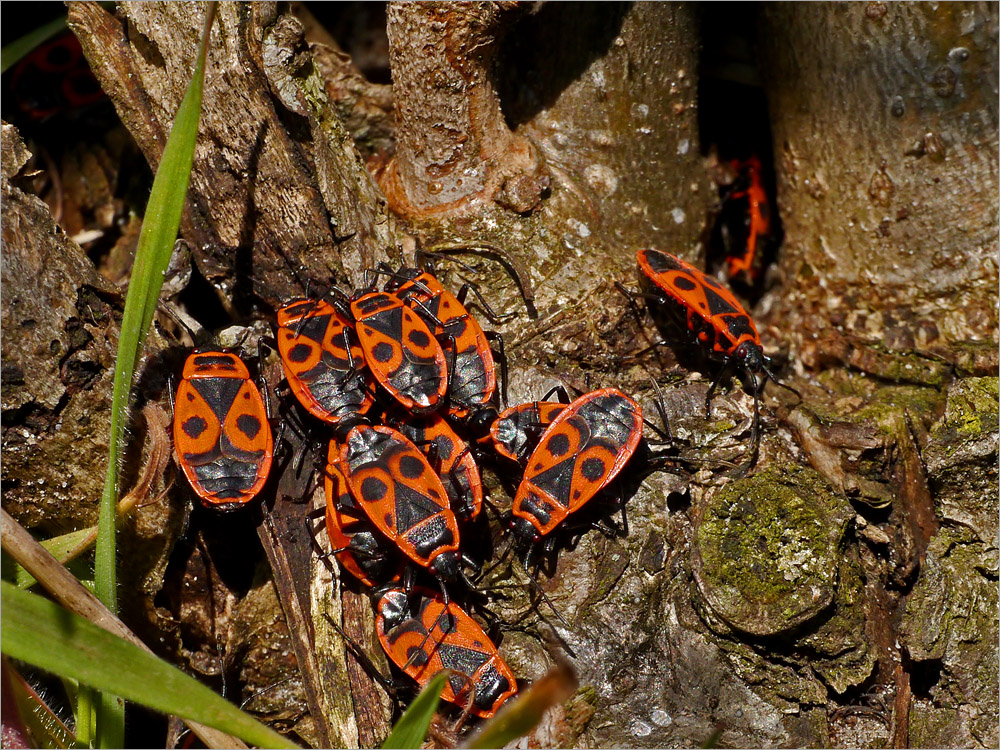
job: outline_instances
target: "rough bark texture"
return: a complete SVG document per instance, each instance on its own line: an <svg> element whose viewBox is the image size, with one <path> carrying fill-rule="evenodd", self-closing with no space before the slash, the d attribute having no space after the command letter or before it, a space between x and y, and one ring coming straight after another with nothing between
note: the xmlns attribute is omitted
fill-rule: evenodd
<svg viewBox="0 0 1000 750"><path fill-rule="evenodd" d="M508 28L515 3L391 3L387 16L396 107L397 151L381 182L394 210L405 215L466 212L478 209L484 202L495 200L516 211L525 212L535 208L549 179L536 173L538 168L536 153L529 140L510 132L505 122L496 85L496 57L503 32Z"/></svg>
<svg viewBox="0 0 1000 750"><path fill-rule="evenodd" d="M770 286L753 312L779 375L803 393L800 400L770 385L764 398L761 458L751 475L735 479L717 460L742 460L754 402L736 383L703 413L710 367L680 348L642 351L661 334L633 315L612 282L631 283L637 247L652 246L698 261L717 194L697 141L698 17L688 4L393 4L389 10L393 93L366 83L338 50L304 47L298 22L273 5L223 5L215 31L191 196L183 227L197 266L236 314L333 275L359 282L363 268L399 249L409 262L417 249L459 253L468 266L437 265L446 286L474 280L503 319L512 404L540 397L552 385L621 388L637 397L655 422L656 378L678 451L707 461L671 465L630 489L628 537L612 538L593 530L568 535L542 566L541 584L571 627L541 618L518 566L502 565L482 586L504 585L491 603L506 631L500 650L520 679L536 680L563 651L579 675L581 690L537 729L531 741L540 746L702 746L713 736L720 746L997 746L997 731L997 170L998 16L995 4L767 4L760 13L761 72L769 102L784 241ZM346 651L327 614L375 655L371 607L361 590L331 574L305 534L305 514L323 501L303 480L319 447L293 435L290 461L280 463L263 542L277 587L247 561L252 551L237 527L193 513L197 544L179 545L168 573L146 560L141 599L125 608L172 657L201 673L237 675L247 694L292 679L257 696L251 707L309 744L377 745L388 729L389 705ZM5 126L3 145L4 505L18 518L46 531L91 520L93 503L71 502L38 467L65 466L75 495L97 499L102 455L111 363L103 337L115 338L118 298L16 183L24 149ZM115 17L92 5L73 5L71 21L127 126L154 165L192 64L200 15L186 5L124 5ZM170 550L187 496L178 490L164 505L154 548ZM144 370L146 398L163 398L155 384L184 354L176 347ZM509 478L485 471L492 500L509 508ZM360 150L388 193L383 199L357 154ZM394 145L386 113L391 100L397 115ZM493 530L496 555L509 543Z"/></svg>
<svg viewBox="0 0 1000 750"><path fill-rule="evenodd" d="M866 5L824 5L809 9L767 7L761 33L779 179L779 199L787 233L781 263L786 279L774 301L776 315L790 318L793 329L817 317L810 330L829 327L895 351L932 351L956 362L961 345L983 344L988 361L977 366L962 362L964 370L996 371L996 277L997 112L998 70L996 61L997 17L993 6L962 3L943 6L870 3ZM826 294L815 293L815 284L823 284Z"/></svg>
<svg viewBox="0 0 1000 750"><path fill-rule="evenodd" d="M203 113L182 232L192 246L197 267L217 288L225 306L244 310L258 297L271 306L293 294L302 294L306 278L323 283L347 277L353 283L360 282L360 272L393 248L383 203L339 119L333 115L309 59L301 60L301 25L287 14L279 20L275 4L223 4L214 28L205 80ZM151 165L155 166L193 67L202 15L186 5L123 4L121 21L94 4L73 3L69 21L81 40L93 68Z"/></svg>

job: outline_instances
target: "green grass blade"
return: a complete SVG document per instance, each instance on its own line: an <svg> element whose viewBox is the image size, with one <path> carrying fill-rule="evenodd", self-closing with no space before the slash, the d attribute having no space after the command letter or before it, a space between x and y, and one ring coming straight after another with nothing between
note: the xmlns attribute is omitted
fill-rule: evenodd
<svg viewBox="0 0 1000 750"><path fill-rule="evenodd" d="M43 597L26 592L7 582L0 582L0 594L3 617L0 621L0 647L5 654L48 671L73 678L104 691L105 697L117 695L161 712L193 720L229 733L259 747L294 748L288 739L261 724L191 677L153 655L92 624Z"/></svg>
<svg viewBox="0 0 1000 750"><path fill-rule="evenodd" d="M118 491L118 471L128 404L135 366L151 322L178 231L189 180L200 115L208 34L207 24L191 82L177 113L154 179L138 243L122 321L113 390L109 465L100 512L95 573L99 599L115 613L115 574L114 551L115 507ZM209 15L213 14L214 6L210 6Z"/></svg>
<svg viewBox="0 0 1000 750"><path fill-rule="evenodd" d="M138 243L122 321L113 388L108 468L98 518L98 535L95 551L95 587L98 598L113 612L117 613L115 531L118 494L119 463L135 365L150 325L177 235L189 181L200 116L206 54L216 4L210 2L195 68L190 83L176 115L154 179ZM98 742L101 747L120 747L125 739L117 730L124 722L120 714L98 722ZM102 700L102 714L115 703Z"/></svg>
<svg viewBox="0 0 1000 750"><path fill-rule="evenodd" d="M5 72L37 47L60 32L66 29L67 25L65 15L51 21L29 32L23 36L4 46L0 50L0 73Z"/></svg>
<svg viewBox="0 0 1000 750"><path fill-rule="evenodd" d="M87 527L63 535L40 541L40 545L61 561L71 552L77 549L86 538L94 533L95 527ZM19 588L29 588L37 582L20 564L13 563L16 574L16 583Z"/></svg>
<svg viewBox="0 0 1000 750"><path fill-rule="evenodd" d="M381 747L385 749L394 749L419 748L425 739L432 718L438 706L441 694L445 686L449 671L444 670L433 677L403 714Z"/></svg>

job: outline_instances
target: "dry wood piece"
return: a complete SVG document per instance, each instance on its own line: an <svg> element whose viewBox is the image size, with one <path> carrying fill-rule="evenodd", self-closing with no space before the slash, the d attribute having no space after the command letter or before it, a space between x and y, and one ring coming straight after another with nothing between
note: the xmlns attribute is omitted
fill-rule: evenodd
<svg viewBox="0 0 1000 750"><path fill-rule="evenodd" d="M397 125L397 153L380 180L394 211L410 216L469 212L491 200L522 214L536 208L549 184L548 176L541 174L536 151L528 140L511 132L506 125L494 79L494 66L499 40L516 13L516 2L466 3L432 2L424 3L391 3L387 12Z"/></svg>
<svg viewBox="0 0 1000 750"><path fill-rule="evenodd" d="M291 294L302 293L306 278L324 283L371 264L394 244L382 199L340 121L316 85L309 101L301 93L312 70L296 21L278 13L274 3L222 4L213 32L206 71L203 111L181 234L190 242L199 271L217 286L223 305L247 304L257 297L272 305ZM92 68L152 166L158 163L167 134L190 77L202 15L188 6L169 3L123 3L115 17L94 3L72 3L69 23L79 37Z"/></svg>

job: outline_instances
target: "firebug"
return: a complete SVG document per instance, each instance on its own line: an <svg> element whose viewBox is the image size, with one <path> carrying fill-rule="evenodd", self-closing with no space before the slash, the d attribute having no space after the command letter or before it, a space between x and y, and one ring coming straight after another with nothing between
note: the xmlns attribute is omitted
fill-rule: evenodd
<svg viewBox="0 0 1000 750"><path fill-rule="evenodd" d="M510 407L499 413L491 425L489 435L483 438L479 443L491 446L498 455L522 465L534 449L543 431L565 408L570 400L563 386L557 386L544 395L540 401L527 402ZM546 400L557 393L562 401L555 402Z"/></svg>
<svg viewBox="0 0 1000 750"><path fill-rule="evenodd" d="M385 289L393 292L400 298L414 303L416 311L432 322L434 335L450 348L451 362L448 391L450 416L460 420L466 419L474 412L491 405L497 384L496 365L487 335L476 320L464 307L464 299L469 286L464 286L457 297L444 288L434 275L418 268L403 268L391 275Z"/></svg>
<svg viewBox="0 0 1000 750"><path fill-rule="evenodd" d="M278 310L277 344L286 378L290 388L303 407L317 418L335 425L345 418L367 413L373 404L372 392L366 381L367 367L352 322L344 317L335 307L325 300L296 300Z"/></svg>
<svg viewBox="0 0 1000 750"><path fill-rule="evenodd" d="M350 310L365 359L374 378L409 412L418 415L432 412L443 404L448 385L448 374L445 355L440 344L421 317L393 293L372 291L357 296L350 301Z"/></svg>
<svg viewBox="0 0 1000 750"><path fill-rule="evenodd" d="M459 532L455 513L451 510L447 491L421 451L407 438L391 427L358 424L350 430L340 448L340 466L352 495L379 531L390 539L409 558L442 580L452 580L458 575L459 551Z"/></svg>
<svg viewBox="0 0 1000 750"><path fill-rule="evenodd" d="M88 65L79 42L74 33L66 32L37 47L16 65L11 72L10 87L17 107L33 120L42 121L54 115L82 109L105 99L105 95Z"/></svg>
<svg viewBox="0 0 1000 750"><path fill-rule="evenodd" d="M441 696L444 700L462 706L468 706L472 714L484 718L491 718L507 700L517 692L516 678L480 625L454 602L446 602L440 593L421 587L414 587L411 597L401 588L387 590L378 601L376 624L378 638L390 659L421 686L426 685L442 669L451 669L452 674Z"/></svg>
<svg viewBox="0 0 1000 750"><path fill-rule="evenodd" d="M483 489L478 467L469 446L440 414L433 414L421 419L409 419L398 424L396 428L422 450L441 478L447 492L452 507L460 519L471 522L480 514L483 501Z"/></svg>
<svg viewBox="0 0 1000 750"><path fill-rule="evenodd" d="M331 441L325 475L325 493L326 499L325 526L334 554L343 567L368 587L380 586L400 579L402 563L398 549L374 527L369 518L356 505L344 475L339 466L340 450L335 442Z"/></svg>
<svg viewBox="0 0 1000 750"><path fill-rule="evenodd" d="M577 511L615 478L636 451L643 434L642 408L632 399L617 389L608 388L584 394L569 405L549 424L527 462L525 473L514 500L510 527L519 546L528 548L548 535L571 514Z"/></svg>
<svg viewBox="0 0 1000 750"><path fill-rule="evenodd" d="M196 351L187 358L175 397L173 431L178 462L196 494L206 506L228 511L251 501L265 484L273 458L273 441L265 404L243 361L236 354L220 351Z"/></svg>
<svg viewBox="0 0 1000 750"><path fill-rule="evenodd" d="M665 316L675 322L713 359L723 362L723 368L711 385L706 396L706 410L719 383L732 367L740 368L750 378L754 405L751 452L747 467L755 462L759 444L759 396L768 378L797 394L795 390L777 380L768 368L769 360L763 353L760 337L753 320L733 294L717 280L673 255L650 249L642 249L638 253L640 283L655 319Z"/></svg>

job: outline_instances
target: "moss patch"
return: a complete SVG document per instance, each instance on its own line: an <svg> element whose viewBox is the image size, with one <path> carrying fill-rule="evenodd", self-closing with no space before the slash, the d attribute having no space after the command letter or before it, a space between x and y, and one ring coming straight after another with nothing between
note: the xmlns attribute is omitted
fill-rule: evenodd
<svg viewBox="0 0 1000 750"><path fill-rule="evenodd" d="M698 526L693 565L700 592L714 612L734 628L757 635L772 635L793 628L815 617L832 602L837 585L838 548L851 512L846 502L835 496L817 472L799 466L782 470L772 469L756 476L731 483L711 497Z"/></svg>

